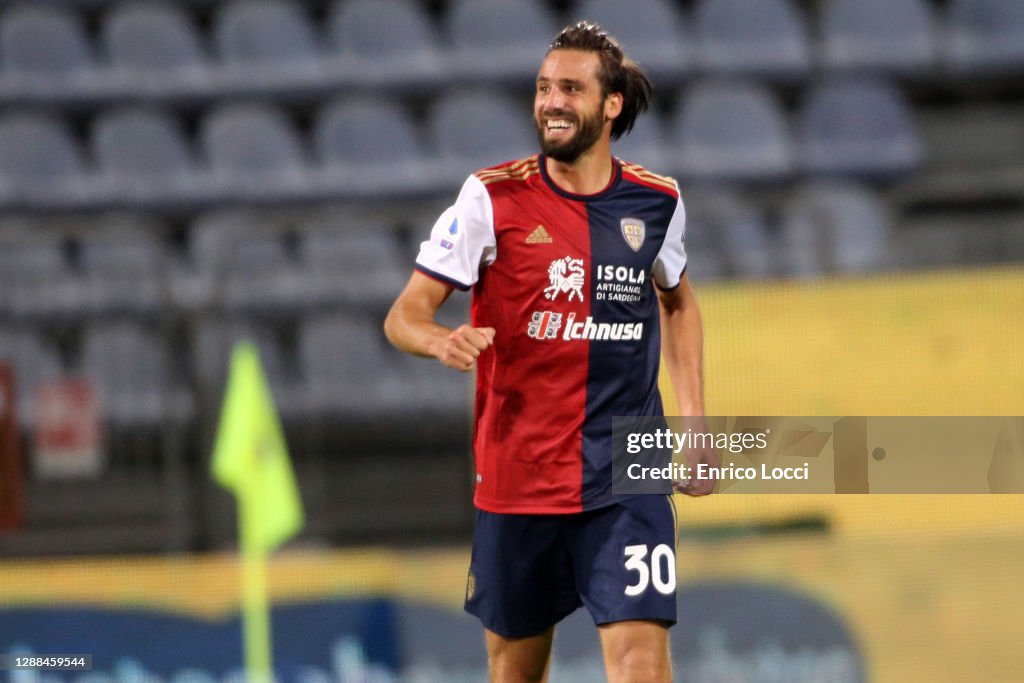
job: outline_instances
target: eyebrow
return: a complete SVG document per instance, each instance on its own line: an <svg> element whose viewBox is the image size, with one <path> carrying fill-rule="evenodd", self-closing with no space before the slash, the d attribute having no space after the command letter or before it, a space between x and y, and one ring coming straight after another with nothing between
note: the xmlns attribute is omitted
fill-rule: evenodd
<svg viewBox="0 0 1024 683"><path fill-rule="evenodd" d="M577 79L564 78L560 79L556 79L560 85L568 85L580 87L584 85L584 81ZM551 83L553 79L541 76L536 79L537 84L546 83Z"/></svg>

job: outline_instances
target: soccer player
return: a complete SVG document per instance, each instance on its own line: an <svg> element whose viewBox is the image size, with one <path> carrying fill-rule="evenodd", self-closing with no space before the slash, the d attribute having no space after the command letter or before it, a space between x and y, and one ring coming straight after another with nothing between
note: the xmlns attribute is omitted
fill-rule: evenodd
<svg viewBox="0 0 1024 683"><path fill-rule="evenodd" d="M611 489L613 415L657 416L664 413L658 388L659 356L663 354L683 415L703 415L701 318L685 272L684 211L676 182L611 156L610 142L627 133L648 105L651 87L644 73L598 25L582 22L564 29L552 43L536 78L534 117L541 153L474 172L465 182L454 205L440 216L417 258L416 271L386 317L385 330L392 343L408 353L435 358L453 369L477 372L474 437L476 522L465 608L483 622L492 681L545 681L556 622L584 604L597 624L609 681L671 681L667 628L676 621L674 512L670 495L615 496ZM435 323L435 313L454 289L473 290L471 322L452 330ZM710 493L710 481L685 489L691 495Z"/></svg>

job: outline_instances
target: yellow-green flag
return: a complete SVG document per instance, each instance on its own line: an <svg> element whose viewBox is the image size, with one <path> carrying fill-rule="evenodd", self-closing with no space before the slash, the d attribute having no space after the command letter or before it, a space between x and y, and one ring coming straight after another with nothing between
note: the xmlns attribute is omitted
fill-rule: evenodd
<svg viewBox="0 0 1024 683"><path fill-rule="evenodd" d="M212 475L220 484L233 491L237 499L241 553L243 617L243 633L247 678L250 683L273 683L271 636L265 565L266 554L299 531L304 521L302 506L280 424L256 349L250 342L236 344L232 354L228 384L212 462Z"/></svg>
<svg viewBox="0 0 1024 683"><path fill-rule="evenodd" d="M259 550L270 551L299 531L304 522L302 506L279 420L255 347L250 342L240 342L233 350L227 388L212 463L212 473L217 482L234 492L239 501L240 529L243 545L248 541Z"/></svg>

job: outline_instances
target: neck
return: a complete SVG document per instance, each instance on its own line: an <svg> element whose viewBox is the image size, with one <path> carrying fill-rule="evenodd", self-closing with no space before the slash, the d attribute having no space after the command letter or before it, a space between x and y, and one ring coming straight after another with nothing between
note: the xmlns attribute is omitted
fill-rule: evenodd
<svg viewBox="0 0 1024 683"><path fill-rule="evenodd" d="M551 180L564 190L574 194L595 194L606 188L611 180L614 169L610 152L610 145L607 139L601 139L572 163L559 162L549 157L545 157L546 170Z"/></svg>

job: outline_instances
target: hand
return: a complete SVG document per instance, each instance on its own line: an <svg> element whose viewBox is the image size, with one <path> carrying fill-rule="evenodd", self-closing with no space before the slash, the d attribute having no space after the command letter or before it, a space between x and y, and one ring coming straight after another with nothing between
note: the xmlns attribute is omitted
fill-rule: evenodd
<svg viewBox="0 0 1024 683"><path fill-rule="evenodd" d="M496 329L489 327L476 328L464 324L449 332L441 341L440 348L435 354L443 365L465 372L469 372L475 367L477 359L483 351L493 344Z"/></svg>
<svg viewBox="0 0 1024 683"><path fill-rule="evenodd" d="M675 491L694 497L704 496L713 493L717 478L708 474L703 478L697 479L697 465L701 463L706 464L705 470L711 472L710 468L720 468L720 460L714 448L699 448L697 449L688 449L685 453L686 463L692 474L691 478L687 480L673 481L673 487Z"/></svg>

